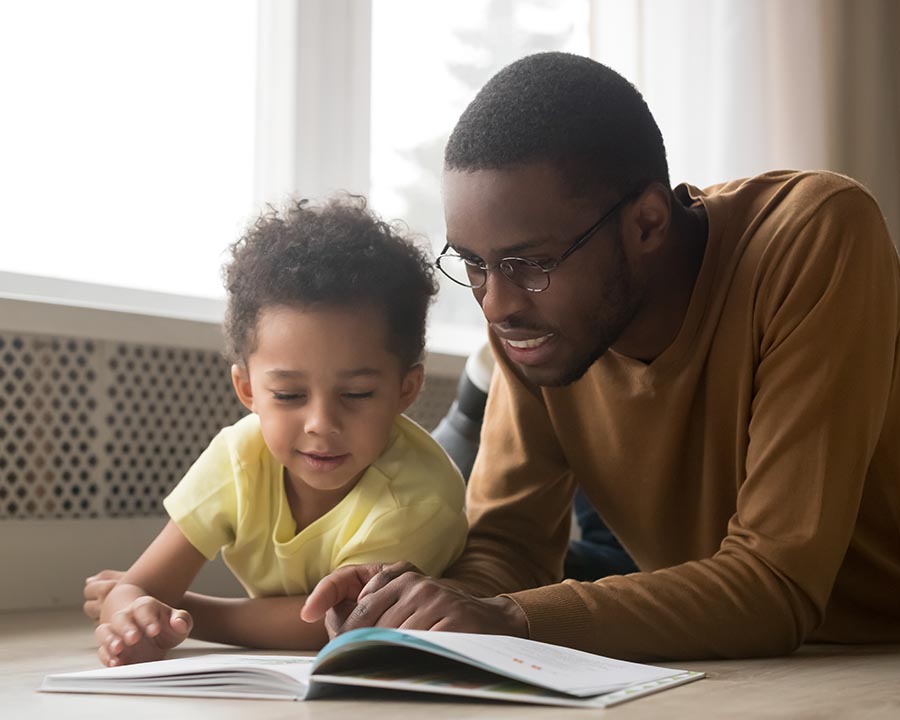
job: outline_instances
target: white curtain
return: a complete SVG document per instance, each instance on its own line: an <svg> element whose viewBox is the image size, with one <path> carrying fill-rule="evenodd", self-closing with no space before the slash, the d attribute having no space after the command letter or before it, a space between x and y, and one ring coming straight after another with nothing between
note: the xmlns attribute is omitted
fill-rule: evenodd
<svg viewBox="0 0 900 720"><path fill-rule="evenodd" d="M828 169L851 175L867 186L879 201L895 242L900 243L900 5L892 0L594 0L592 18L592 55L627 76L642 91L665 136L673 185L684 180L702 186L777 168Z"/></svg>

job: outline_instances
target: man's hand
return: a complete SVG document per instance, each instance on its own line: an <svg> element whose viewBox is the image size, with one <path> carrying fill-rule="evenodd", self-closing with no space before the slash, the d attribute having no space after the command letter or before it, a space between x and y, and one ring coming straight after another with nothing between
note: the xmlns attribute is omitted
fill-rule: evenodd
<svg viewBox="0 0 900 720"><path fill-rule="evenodd" d="M168 650L178 645L188 637L193 625L192 617L187 611L173 608L150 596L141 596L123 609L114 613L107 622L101 622L95 630L99 656L104 665L113 666L163 659Z"/></svg>
<svg viewBox="0 0 900 720"><path fill-rule="evenodd" d="M408 562L391 565L363 565L340 568L323 578L309 597L301 613L302 619L308 622L325 618L330 637L358 627L390 627L408 629L423 629L528 636L527 622L524 613L514 601L505 597L478 599L424 574Z"/></svg>
<svg viewBox="0 0 900 720"><path fill-rule="evenodd" d="M83 609L86 616L95 622L99 621L102 604L109 593L118 583L123 576L125 572L112 570L102 570L101 572L86 578L83 593L84 600Z"/></svg>
<svg viewBox="0 0 900 720"><path fill-rule="evenodd" d="M394 565L372 564L347 566L336 570L320 580L306 601L300 615L303 621L310 623L325 619L325 626L330 638L338 634L343 623L354 609L363 589L370 581L388 568L403 567L413 572L421 572L410 563L398 563Z"/></svg>

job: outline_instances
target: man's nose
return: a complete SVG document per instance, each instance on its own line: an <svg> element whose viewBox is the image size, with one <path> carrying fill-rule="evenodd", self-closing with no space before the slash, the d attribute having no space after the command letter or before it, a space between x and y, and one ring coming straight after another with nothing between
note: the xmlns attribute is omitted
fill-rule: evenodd
<svg viewBox="0 0 900 720"><path fill-rule="evenodd" d="M498 268L492 268L487 274L486 283L480 288L473 291L487 321L492 324L499 324L520 313L531 303L531 293L518 287L502 274Z"/></svg>

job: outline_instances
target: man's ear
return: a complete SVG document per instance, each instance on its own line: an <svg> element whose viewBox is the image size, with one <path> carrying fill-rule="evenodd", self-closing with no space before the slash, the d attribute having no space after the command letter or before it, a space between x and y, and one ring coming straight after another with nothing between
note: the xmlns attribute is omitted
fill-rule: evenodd
<svg viewBox="0 0 900 720"><path fill-rule="evenodd" d="M401 383L400 405L399 412L404 412L415 400L418 396L423 385L425 376L424 367L421 363L417 363L408 370L404 376Z"/></svg>
<svg viewBox="0 0 900 720"><path fill-rule="evenodd" d="M672 211L671 204L672 200L671 192L660 183L653 183L644 191L631 208L632 218L639 232L634 234L634 239L638 241L637 251L641 254L651 254L657 251L664 242L668 232Z"/></svg>
<svg viewBox="0 0 900 720"><path fill-rule="evenodd" d="M244 367L234 363L231 367L231 376L233 385L237 396L241 403L249 410L253 413L253 394L248 369Z"/></svg>

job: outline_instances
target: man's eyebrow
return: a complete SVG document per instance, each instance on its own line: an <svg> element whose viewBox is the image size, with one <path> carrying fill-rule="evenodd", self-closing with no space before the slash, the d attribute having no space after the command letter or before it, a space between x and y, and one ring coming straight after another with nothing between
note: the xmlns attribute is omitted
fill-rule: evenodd
<svg viewBox="0 0 900 720"><path fill-rule="evenodd" d="M546 236L537 236L532 238L497 249L496 254L501 257L512 257L517 256L558 241L557 238ZM475 256L477 255L461 245L457 244L448 237L447 242L451 249L461 255L468 255Z"/></svg>

